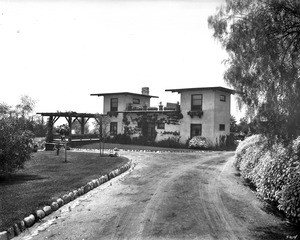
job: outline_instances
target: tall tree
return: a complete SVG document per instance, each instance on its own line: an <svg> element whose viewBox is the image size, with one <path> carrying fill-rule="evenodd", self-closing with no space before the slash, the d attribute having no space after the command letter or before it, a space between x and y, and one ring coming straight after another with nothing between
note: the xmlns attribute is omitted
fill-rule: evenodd
<svg viewBox="0 0 300 240"><path fill-rule="evenodd" d="M16 110L17 114L20 114L23 118L28 117L30 113L32 113L33 110L35 106L36 102L36 101L32 99L32 98L27 95L22 95L20 98L20 103L16 105Z"/></svg>
<svg viewBox="0 0 300 240"><path fill-rule="evenodd" d="M230 118L230 133L237 133L238 131L236 118L235 117L231 115Z"/></svg>
<svg viewBox="0 0 300 240"><path fill-rule="evenodd" d="M251 117L256 119L260 126L260 130L264 133L274 135L286 139L292 138L300 134L300 30L300 1L292 0L226 0L226 5L221 7L214 16L210 16L208 20L209 26L214 32L213 36L219 41L228 53L229 57L225 62L228 68L224 76L226 82L234 88L239 96L240 103L246 106Z"/></svg>

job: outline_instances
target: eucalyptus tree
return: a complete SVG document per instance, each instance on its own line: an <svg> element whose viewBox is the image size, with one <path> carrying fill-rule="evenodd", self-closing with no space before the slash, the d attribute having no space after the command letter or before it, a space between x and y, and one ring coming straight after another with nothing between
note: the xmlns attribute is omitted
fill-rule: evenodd
<svg viewBox="0 0 300 240"><path fill-rule="evenodd" d="M290 139L300 134L300 15L300 0L226 0L225 4L217 10L216 14L208 18L209 27L213 30L213 35L221 44L228 53L229 58L224 61L228 68L224 75L225 81L235 89L239 98L239 103L247 108L249 115L256 120L260 125L260 130L264 133L284 139Z"/></svg>

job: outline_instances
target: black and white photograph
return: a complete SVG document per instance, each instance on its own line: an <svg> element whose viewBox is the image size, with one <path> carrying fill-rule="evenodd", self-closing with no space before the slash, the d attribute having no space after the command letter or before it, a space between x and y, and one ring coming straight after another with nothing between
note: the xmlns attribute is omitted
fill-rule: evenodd
<svg viewBox="0 0 300 240"><path fill-rule="evenodd" d="M300 0L0 0L0 240L164 240L273 240L300 239Z"/></svg>

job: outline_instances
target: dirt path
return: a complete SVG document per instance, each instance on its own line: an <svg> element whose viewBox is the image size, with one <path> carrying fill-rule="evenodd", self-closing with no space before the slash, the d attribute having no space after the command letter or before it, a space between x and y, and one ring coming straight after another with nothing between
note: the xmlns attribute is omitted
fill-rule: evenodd
<svg viewBox="0 0 300 240"><path fill-rule="evenodd" d="M236 176L232 166L233 158L233 152L213 152L209 153L123 153L137 163L134 170L114 179L110 182L103 185L65 206L55 213L44 219L42 223L38 224L15 239L82 239L86 240L91 239L240 239L286 239L286 233L289 229L289 225L277 217L262 210L263 204L255 198L255 194L241 183L240 178Z"/></svg>

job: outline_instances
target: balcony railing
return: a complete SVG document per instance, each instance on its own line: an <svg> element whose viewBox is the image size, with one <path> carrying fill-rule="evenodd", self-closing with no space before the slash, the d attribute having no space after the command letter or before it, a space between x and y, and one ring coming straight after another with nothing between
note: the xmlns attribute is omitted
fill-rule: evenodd
<svg viewBox="0 0 300 240"><path fill-rule="evenodd" d="M201 110L192 110L186 113L190 116L191 116L192 119L194 116L198 116L200 119L203 115L203 111Z"/></svg>
<svg viewBox="0 0 300 240"><path fill-rule="evenodd" d="M158 107L157 107L137 106L127 105L125 112L126 111L180 111L180 105L177 105L179 106L175 108L171 107L164 107L161 105Z"/></svg>

